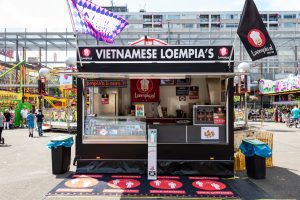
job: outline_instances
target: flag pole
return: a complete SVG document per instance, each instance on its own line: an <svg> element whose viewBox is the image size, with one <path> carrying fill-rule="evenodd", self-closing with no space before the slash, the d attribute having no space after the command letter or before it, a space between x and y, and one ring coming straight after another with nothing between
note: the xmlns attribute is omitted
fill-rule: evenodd
<svg viewBox="0 0 300 200"><path fill-rule="evenodd" d="M75 28L74 19L73 19L70 6L69 1L73 1L71 0L66 0L67 6L68 6L69 14L72 25L73 30L75 39L75 45L76 45L75 47L77 51L80 63L81 68L82 66L82 62L78 46L78 33Z"/></svg>
<svg viewBox="0 0 300 200"><path fill-rule="evenodd" d="M232 48L230 54L228 65L228 67L229 67L232 60L232 56L235 48L235 43L237 39L238 35L236 34L234 38L233 45L232 43Z"/></svg>

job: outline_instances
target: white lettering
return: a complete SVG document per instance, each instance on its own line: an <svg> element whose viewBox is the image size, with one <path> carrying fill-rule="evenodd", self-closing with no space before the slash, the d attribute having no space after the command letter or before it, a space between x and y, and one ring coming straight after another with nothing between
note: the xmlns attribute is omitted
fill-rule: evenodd
<svg viewBox="0 0 300 200"><path fill-rule="evenodd" d="M187 58L188 56L188 54L187 49L180 49L179 54L179 58Z"/></svg>
<svg viewBox="0 0 300 200"><path fill-rule="evenodd" d="M103 55L103 51L102 48L99 52L99 49L96 49L97 58L100 59L101 59L101 56Z"/></svg>
<svg viewBox="0 0 300 200"><path fill-rule="evenodd" d="M205 55L203 49L200 49L198 54L197 58L205 58Z"/></svg>
<svg viewBox="0 0 300 200"><path fill-rule="evenodd" d="M213 48L209 49L208 54L209 52L208 58L213 58L214 56L213 49L211 49Z"/></svg>
<svg viewBox="0 0 300 200"><path fill-rule="evenodd" d="M172 49L167 49L165 52L166 57L167 59L171 59L173 57L173 53Z"/></svg>
<svg viewBox="0 0 300 200"><path fill-rule="evenodd" d="M179 50L178 49L174 49L174 59L178 59L178 52Z"/></svg>

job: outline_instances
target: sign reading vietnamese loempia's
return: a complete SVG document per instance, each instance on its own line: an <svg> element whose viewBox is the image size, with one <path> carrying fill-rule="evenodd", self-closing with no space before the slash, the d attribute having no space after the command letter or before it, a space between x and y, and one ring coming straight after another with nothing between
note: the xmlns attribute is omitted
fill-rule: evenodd
<svg viewBox="0 0 300 200"><path fill-rule="evenodd" d="M79 47L80 56L82 61L84 62L88 61L93 62L155 62L182 61L180 62L191 61L229 61L230 54L233 46L112 46L104 46L102 47Z"/></svg>

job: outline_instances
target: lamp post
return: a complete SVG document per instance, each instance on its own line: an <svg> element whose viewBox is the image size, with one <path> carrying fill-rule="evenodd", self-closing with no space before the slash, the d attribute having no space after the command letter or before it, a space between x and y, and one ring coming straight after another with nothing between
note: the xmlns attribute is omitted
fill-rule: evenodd
<svg viewBox="0 0 300 200"><path fill-rule="evenodd" d="M243 62L239 64L237 68L239 72L244 73L246 73L250 71L250 67L249 63ZM244 110L245 114L245 127L249 126L248 125L248 119L247 104L248 89L246 87L244 99L245 99L245 112ZM248 82L247 81L247 80L245 77L244 83Z"/></svg>
<svg viewBox="0 0 300 200"><path fill-rule="evenodd" d="M73 77L72 80L72 86L71 90L67 90L66 94L67 96L67 108L66 112L67 116L66 120L67 124L68 132L71 133L70 118L70 109L71 105L70 96L70 92L74 86L73 85ZM65 61L66 67L66 72L71 71L69 72L74 72L77 62L75 57L66 57Z"/></svg>

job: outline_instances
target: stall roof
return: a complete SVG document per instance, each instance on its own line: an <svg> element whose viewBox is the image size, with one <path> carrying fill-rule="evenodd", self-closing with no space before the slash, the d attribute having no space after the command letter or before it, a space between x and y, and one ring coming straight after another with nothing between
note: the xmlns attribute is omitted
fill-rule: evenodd
<svg viewBox="0 0 300 200"><path fill-rule="evenodd" d="M235 72L213 73L160 73L130 73L126 72L122 73L118 72L119 73L104 73L84 72L61 72L62 74L70 76L74 76L78 78L91 79L107 78L120 79L138 79L142 78L153 79L181 79L189 77L194 78L217 78L215 77L231 78L235 76L246 75L248 75L248 73Z"/></svg>

